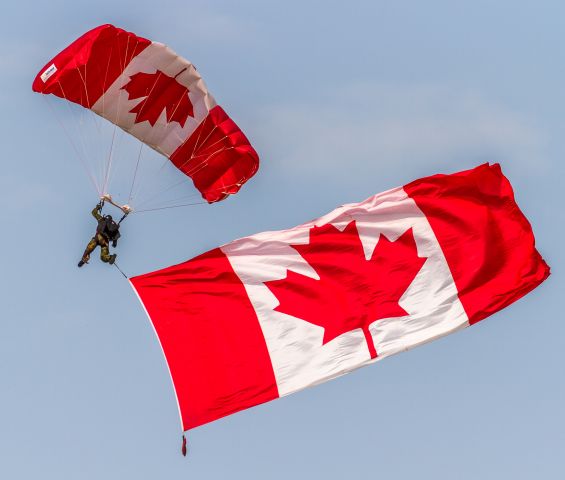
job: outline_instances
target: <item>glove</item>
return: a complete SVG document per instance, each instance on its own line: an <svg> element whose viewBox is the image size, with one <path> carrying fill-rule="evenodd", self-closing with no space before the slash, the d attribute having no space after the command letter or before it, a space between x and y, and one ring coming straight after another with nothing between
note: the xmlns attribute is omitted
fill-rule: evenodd
<svg viewBox="0 0 565 480"><path fill-rule="evenodd" d="M112 245L112 247L116 248L117 246L117 240L113 240Z"/></svg>

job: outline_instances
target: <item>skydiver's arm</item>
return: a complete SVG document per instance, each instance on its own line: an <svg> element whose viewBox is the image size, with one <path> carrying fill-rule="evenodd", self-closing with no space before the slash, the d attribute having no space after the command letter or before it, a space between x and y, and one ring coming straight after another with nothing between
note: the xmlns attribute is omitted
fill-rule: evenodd
<svg viewBox="0 0 565 480"><path fill-rule="evenodd" d="M91 213L97 221L101 220L103 218L101 214L100 215L101 206L99 203L92 211Z"/></svg>

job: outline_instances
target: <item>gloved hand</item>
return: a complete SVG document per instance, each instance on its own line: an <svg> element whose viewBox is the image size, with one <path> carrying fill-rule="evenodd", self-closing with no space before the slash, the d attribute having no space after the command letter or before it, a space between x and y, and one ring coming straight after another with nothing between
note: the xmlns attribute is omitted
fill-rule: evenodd
<svg viewBox="0 0 565 480"><path fill-rule="evenodd" d="M117 246L117 240L113 240L112 245L115 249Z"/></svg>

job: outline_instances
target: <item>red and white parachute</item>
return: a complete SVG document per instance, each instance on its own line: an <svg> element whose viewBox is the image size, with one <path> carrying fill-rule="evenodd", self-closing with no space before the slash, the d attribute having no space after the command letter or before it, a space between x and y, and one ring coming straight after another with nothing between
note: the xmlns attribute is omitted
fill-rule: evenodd
<svg viewBox="0 0 565 480"><path fill-rule="evenodd" d="M194 65L163 44L146 39L108 24L90 30L64 49L41 69L33 83L33 91L45 94L51 94L90 110L132 135L164 156L185 175L190 177L204 199L210 203L219 201L236 192L258 169L259 159L256 152L240 129L216 103ZM100 196L107 194L116 132L114 128L110 142L110 151L94 184Z"/></svg>

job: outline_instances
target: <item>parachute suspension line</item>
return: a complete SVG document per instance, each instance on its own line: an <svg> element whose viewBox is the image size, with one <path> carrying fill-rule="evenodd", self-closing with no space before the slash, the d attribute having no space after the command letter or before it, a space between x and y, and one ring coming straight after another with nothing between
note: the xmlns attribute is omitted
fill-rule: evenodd
<svg viewBox="0 0 565 480"><path fill-rule="evenodd" d="M185 174L189 176L193 175L207 166L209 159L223 151L235 148L233 147L223 147L210 154L195 154L199 149L213 134L218 127L215 124L212 129L208 133L205 138L201 139L202 131L199 132L192 154L188 159L178 166L179 170L195 158L204 157L203 159L189 169ZM146 204L151 200L185 182L181 181L164 187L165 188L150 193L149 197L145 199L140 203L136 204L136 208ZM166 158L153 178L160 176L165 169L165 166L170 162ZM224 141L229 136L225 135L218 139L206 148L209 148ZM134 196L137 197L141 189L141 181L135 195L130 193L129 203ZM187 69L187 66L175 75L175 78ZM158 80L158 76L152 88L153 90ZM210 121L207 117L203 122ZM179 101L175 110L180 105ZM220 190L226 188L221 186ZM142 143L145 139L145 138L142 139ZM198 197L198 194L193 195ZM174 115L174 110L172 114Z"/></svg>
<svg viewBox="0 0 565 480"><path fill-rule="evenodd" d="M97 118L99 116L92 111L84 108L79 108L80 116L80 125L85 127L87 123L93 123L99 138L101 138L103 132L101 131L100 123Z"/></svg>
<svg viewBox="0 0 565 480"><path fill-rule="evenodd" d="M107 88L107 78L110 64L114 49L113 45L108 56L108 61L106 67L106 68L103 85L103 91L105 92ZM104 117L105 115L105 95L102 95L102 113Z"/></svg>
<svg viewBox="0 0 565 480"><path fill-rule="evenodd" d="M103 193L107 193L109 182L110 184L112 166L114 157L114 150L116 133L118 128L117 123L118 119L118 115L120 111L120 106L122 95L119 95L118 98L116 113L113 123L114 123L114 127L107 160L106 165L104 176ZM128 36L125 51L123 57L118 53L118 58L120 61L120 66L123 72L127 64L127 58L129 46L130 39ZM136 40L136 46L139 41L140 40Z"/></svg>
<svg viewBox="0 0 565 480"><path fill-rule="evenodd" d="M188 160L181 164L179 168L183 167L193 160L203 156L205 158L189 168L186 172L187 175L192 175L203 168L207 163L209 159L218 154L224 151L229 150L236 147L225 147L223 144L219 149L211 153L192 154Z"/></svg>
<svg viewBox="0 0 565 480"><path fill-rule="evenodd" d="M83 120L90 112L92 120L100 137L102 132L101 133L100 123L97 119L97 115L91 110L92 105L91 104L88 92L86 80L87 78L87 63L84 64L84 78L79 67L77 71L83 84L85 95L87 102L88 108L80 108L81 116L81 125Z"/></svg>
<svg viewBox="0 0 565 480"><path fill-rule="evenodd" d="M144 209L151 208L155 208L165 206L176 205L180 203L184 204L185 202L190 201L194 201L197 199L201 201L198 197L201 195L198 193L193 193L186 195L182 195L179 197L168 199L162 200L154 203L150 201L153 199L148 199L142 203L136 206L136 212L140 208Z"/></svg>
<svg viewBox="0 0 565 480"><path fill-rule="evenodd" d="M135 197L139 194L142 189L142 186L145 182L146 175L142 175L143 183L141 179L138 181L138 185L135 194L133 194L133 184L132 187L132 192L130 192L130 198L128 201L128 203ZM157 172L153 175L153 179L159 177L162 172L167 164L169 164L170 160L169 158L165 157L160 166ZM146 135L142 137L140 140L142 147L145 143ZM155 82L152 87L149 94L151 93L157 82ZM138 159L138 165L139 163L139 157ZM136 169L137 172L137 166ZM141 150L140 153L141 155Z"/></svg>
<svg viewBox="0 0 565 480"><path fill-rule="evenodd" d="M77 147L72 137L59 117L56 113L53 107L45 96L43 96L44 99L53 113L57 121L67 137L77 156L82 164L84 169L92 184L98 196L101 194L100 189L98 185L94 176L88 167L88 164L83 156Z"/></svg>
<svg viewBox="0 0 565 480"><path fill-rule="evenodd" d="M95 181L98 196L102 195L106 189L106 185L101 185L105 177L104 168L104 162L99 160L102 156L98 151L92 154L91 150L86 144L84 131L82 127L77 129L77 136L80 140L84 153L84 158L89 161L85 162L90 177L98 177L92 173L94 165L100 165L99 182ZM58 82L59 86L71 115L78 120L78 124L83 126L86 115L90 115L101 140L103 139L100 124L97 120L97 116L91 109L80 108L78 111L71 108L71 102L68 100L62 84ZM84 78L79 68L77 70L83 86L86 100L89 107L91 106L86 82L86 64L85 67ZM90 169L87 167L90 163Z"/></svg>
<svg viewBox="0 0 565 480"><path fill-rule="evenodd" d="M138 208L143 205L147 204L148 202L161 195L187 182L186 176L184 179L180 181L159 190L154 193L149 197L137 205ZM207 154L203 161L196 165L190 170L185 174L193 175L207 166L207 163L209 159L220 152L235 148L236 147L222 147L216 151L211 154ZM191 198L199 196L199 193L195 193L190 195L181 197L182 198ZM209 191L221 190L227 186L223 186ZM238 182L233 184L226 187L238 185ZM202 156L205 154L197 155L198 156ZM194 156L190 158L197 158ZM168 164L168 161L164 162Z"/></svg>
<svg viewBox="0 0 565 480"><path fill-rule="evenodd" d="M182 179L182 180L155 192L149 197L138 204L137 203L136 207L141 207L141 206L146 204L152 200L156 197L169 191L173 189L178 186L189 182L188 181L186 177ZM193 197L196 197L200 194L196 193L194 193L189 196Z"/></svg>
<svg viewBox="0 0 565 480"><path fill-rule="evenodd" d="M146 204L155 198L189 181L185 177L181 181L174 183L154 192L147 198L135 206L139 207ZM235 148L236 147L223 147L211 154L207 154L205 159L186 173L189 175L195 174L203 168L207 166L207 161L213 156L223 151ZM164 166L169 163L169 159L166 159L156 176L161 172ZM190 195L181 198L190 198L199 196L199 193L195 193ZM216 189L211 190L209 191L220 190L226 187L221 187ZM204 156L203 155L192 156L191 159L200 156ZM227 187L238 185L238 183L233 184Z"/></svg>
<svg viewBox="0 0 565 480"><path fill-rule="evenodd" d="M147 203L150 200L170 190L175 187L187 182L187 178L185 176L181 181L174 183L171 185L167 184L160 189L156 188L151 189L142 196L146 197L138 204L136 206ZM156 173L152 176L152 180L156 180L156 179L161 177L162 175L167 169L166 167L172 163L169 158L165 157ZM147 175L143 175L143 182L138 180L138 185L135 193L131 198L137 198L142 189L142 182L144 185Z"/></svg>
<svg viewBox="0 0 565 480"><path fill-rule="evenodd" d="M223 146L215 151L209 154L207 154L205 159L187 172L190 176L196 173L206 166L208 161L209 160L216 155L222 152L236 148L234 147L227 147ZM199 155L194 155L191 159L199 157L206 155L204 154Z"/></svg>
<svg viewBox="0 0 565 480"><path fill-rule="evenodd" d="M129 63L127 59L129 46L130 41L130 37L128 36L126 44L126 46L123 58L123 62L120 63L122 73L125 69L128 62ZM136 36L136 41L135 46L133 50L134 52L139 42L139 40ZM121 57L118 58L121 59Z"/></svg>
<svg viewBox="0 0 565 480"><path fill-rule="evenodd" d="M160 176L164 170L166 165L170 162L170 158L166 158L161 165L159 169L153 178ZM148 94L149 96L157 84L161 74L161 72L159 72ZM182 99L182 94L177 103L177 105L171 114L171 118L172 117L180 105L180 99ZM182 73L187 70L188 67L185 67L175 75L175 79ZM132 186L132 191L130 191L130 197L128 200L128 204L134 196L132 194L133 190L133 183ZM165 191L169 190L180 184L180 183L165 188ZM151 195L151 199L160 194L165 192L162 191ZM138 184L138 189L135 196L138 194L141 188L141 181ZM142 145L145 141L145 136L141 139ZM141 112L145 106L145 103L138 113L141 114ZM148 200L145 200L141 203L147 203ZM139 157L138 159L138 165L139 163ZM136 167L136 173L137 171L137 165Z"/></svg>
<svg viewBox="0 0 565 480"><path fill-rule="evenodd" d="M86 64L85 62L84 73L84 78L79 67L78 69L77 67L77 72L78 72L84 87L85 95L87 103L87 107L89 110L92 106L90 103L86 81Z"/></svg>
<svg viewBox="0 0 565 480"><path fill-rule="evenodd" d="M113 122L114 126L107 160L105 164L103 189L105 191L102 193L107 193L107 189L110 177L110 173L112 164L114 144L115 142L115 138L117 130L117 119L118 113L120 109L121 96L118 96L118 101L115 118Z"/></svg>
<svg viewBox="0 0 565 480"><path fill-rule="evenodd" d="M157 72L159 72L156 77L154 82L151 88L147 94L147 97L150 97L159 80L161 76L161 72L159 71ZM141 116L141 114L144 108L147 104L147 102L144 102L141 108L137 113L138 116Z"/></svg>
<svg viewBox="0 0 565 480"><path fill-rule="evenodd" d="M106 90L109 68L114 50L113 45L109 54L104 76L103 88L103 92L107 91ZM105 177L104 164L105 166L103 150L100 148L98 152L98 162L101 179ZM98 145L103 145L105 141L104 135L96 118L95 118L94 122L95 122L99 136L99 140ZM102 116L105 117L105 96L103 93L102 98ZM105 190L102 194L107 193ZM97 115L91 112L96 117Z"/></svg>
<svg viewBox="0 0 565 480"><path fill-rule="evenodd" d="M138 171L141 158L142 154L142 151L144 143L140 141L140 147L136 164L133 177L129 195L127 203L129 204L131 201L134 187Z"/></svg>
<svg viewBox="0 0 565 480"><path fill-rule="evenodd" d="M207 202L203 201L199 202L187 203L184 204L169 206L154 208L138 210L137 209L132 213L141 213L155 211L182 207L200 205L207 205Z"/></svg>
<svg viewBox="0 0 565 480"><path fill-rule="evenodd" d="M143 169L140 169L138 178L137 179L135 187L132 186L132 192L129 199L128 203L137 205L136 201L140 193L145 187L145 181L148 175ZM158 172L151 177L154 179L158 177L160 170L169 162L169 158L165 158ZM141 140L142 146L143 144L143 140Z"/></svg>
<svg viewBox="0 0 565 480"><path fill-rule="evenodd" d="M87 75L87 63L84 64L84 78L79 67L77 70L83 85L88 108L84 108L80 109L80 126L84 125L84 120L87 115L91 117L98 134L99 142L96 144L102 143L103 137L100 122L96 119L97 115L91 110L92 106L90 100L86 81ZM104 173L103 166L104 162L99 160L103 156L99 150L93 153L94 160L92 163L99 166L100 182L104 177ZM81 133L80 137L85 145L85 151L89 150L86 146L86 142L84 141L84 137ZM100 192L99 195L100 195L106 192Z"/></svg>
<svg viewBox="0 0 565 480"><path fill-rule="evenodd" d="M123 56L123 58L120 54L120 52L118 52L118 58L120 61L120 70L122 73L125 69L127 58L127 54L129 46L130 37L128 36L127 38L125 50Z"/></svg>
<svg viewBox="0 0 565 480"><path fill-rule="evenodd" d="M198 150L202 144L206 142L206 141L209 137L215 130L217 127L215 124L212 129L209 133L207 137L201 142L200 143L200 139L202 132L203 131L200 131L196 141L195 144L194 151ZM204 121L205 122L208 120L208 116Z"/></svg>
<svg viewBox="0 0 565 480"><path fill-rule="evenodd" d="M108 60L107 62L105 75L104 79L103 88L104 93L106 91L107 77L109 69L110 64L114 50L114 49L113 45L108 56ZM105 116L105 96L103 93L102 98L102 115ZM102 178L106 179L106 169L104 168L105 162L103 162L102 165L101 172ZM106 189L106 186L104 186L104 190ZM103 194L104 193L108 193L104 191Z"/></svg>
<svg viewBox="0 0 565 480"><path fill-rule="evenodd" d="M183 92L178 99L177 104L172 112L168 117L173 118L178 108L180 107L182 98L184 94L184 92ZM158 172L157 171L157 175L160 174L166 164L168 163L169 159L166 159L164 163L161 166ZM173 78L175 79L181 74L189 68L185 67L177 73ZM184 142L184 139L180 138L180 136L176 131L175 133L180 140ZM158 80L158 78L157 78L153 87L152 86L152 90L156 84ZM143 141L146 140L144 136Z"/></svg>
<svg viewBox="0 0 565 480"><path fill-rule="evenodd" d="M158 75L157 75L153 84L147 95L147 97L151 95L158 82L162 72L159 71ZM132 187L132 191L130 191L130 197L128 203L132 198L138 194L141 187L141 182L138 182L138 189L135 195L132 194L133 190L133 184ZM157 174L159 174L162 168L168 163L169 159L167 157L163 163ZM146 104L145 102L137 114L137 115L141 115L141 113ZM145 143L146 135L140 139L141 143ZM119 110L119 103L121 96L120 95L118 102L118 112ZM125 62L126 58L124 58L124 69L125 67ZM139 41L140 40L136 40L136 46ZM139 156L138 158L138 165L139 163ZM137 171L137 165L136 167L136 173ZM181 71L179 74L183 72ZM128 41L129 43L129 38Z"/></svg>
<svg viewBox="0 0 565 480"><path fill-rule="evenodd" d="M181 105L181 101L184 95L185 95L189 96L187 92L186 95L183 91L178 98L177 103L176 101L177 104L172 112L171 114L170 112L169 118L174 118L174 116L177 110L180 106ZM188 67L184 67L183 69L176 74L173 78L175 79L182 73L188 69Z"/></svg>
<svg viewBox="0 0 565 480"><path fill-rule="evenodd" d="M149 199L138 205L138 207L131 213L137 213L157 210L187 206L204 204L208 204L208 202L202 201L190 203L185 203L169 205L152 208L148 208L139 210L138 208L144 204L148 203L150 199ZM231 184L223 186L213 189L207 191L210 192L220 191L233 186L240 185L246 179L244 178L238 182ZM187 200L194 197L199 196L199 192L194 194L186 195L172 200L168 200L168 202L178 202Z"/></svg>
<svg viewBox="0 0 565 480"><path fill-rule="evenodd" d="M105 172L104 178L103 189L103 193L107 193L107 187L109 182L109 178L111 167L113 155L113 147L114 145L117 128L117 126L114 126L112 137L110 145L110 149L108 155Z"/></svg>
<svg viewBox="0 0 565 480"><path fill-rule="evenodd" d="M182 164L178 167L180 168L184 167L188 162L190 162L195 155L195 151L196 153L203 144L204 144L217 128L216 124L205 138L200 143L200 136L201 132L199 132L199 135L196 142L192 153L190 157Z"/></svg>
<svg viewBox="0 0 565 480"><path fill-rule="evenodd" d="M196 151L200 148L202 144L206 143L208 139L214 132L218 127L219 126L215 125L214 126L207 136L205 137L199 145L199 143L197 140L197 144L196 142L195 147L194 151ZM223 141L223 140L228 137L225 134L222 138L215 142L210 145L213 145L219 141Z"/></svg>
<svg viewBox="0 0 565 480"><path fill-rule="evenodd" d="M191 168L191 169L184 173L191 176L197 173L208 165L208 161L214 156L222 152L236 148L234 147L226 147L222 146L221 148L209 154L192 155L183 165L185 165L191 160L195 158L204 156L205 158ZM174 183L154 192L147 198L138 204L136 206L136 210L142 206L145 205L157 197L187 182L186 178L178 182ZM219 190L220 191L226 188L240 184L242 182L238 182L227 186L223 186L209 191ZM181 197L181 199L185 199L197 197L200 194L197 193ZM164 166L168 161L167 159L163 165ZM179 199L172 201L178 201Z"/></svg>
<svg viewBox="0 0 565 480"><path fill-rule="evenodd" d="M191 177L197 173L201 170L208 166L208 162L211 158L220 153L228 150L236 148L234 147L226 147L222 146L221 148L209 154L194 155L190 158L192 159L196 158L200 156L206 156L200 163L198 163L186 172L187 175L191 176Z"/></svg>
<svg viewBox="0 0 565 480"><path fill-rule="evenodd" d="M84 77L83 77L79 67L77 70L84 89L85 94L86 98L86 102L89 108L83 108L79 109L79 121L80 125L85 125L85 118L87 118L87 114L92 112L90 109L91 105L90 104L90 100L88 97L88 90L86 86L86 63L84 66ZM96 117L92 116L94 124L99 135L101 133L99 124L96 120ZM63 91L63 87L59 81L59 85L61 86L61 91ZM70 101L66 104L70 106ZM83 143L85 143L82 135Z"/></svg>
<svg viewBox="0 0 565 480"><path fill-rule="evenodd" d="M187 175L192 175L206 166L206 162L212 157L223 151L235 148L233 147L226 147L222 146L221 148L210 154L203 153L201 154L195 154L198 150L200 146L199 143L200 138L198 138L193 151L192 155L179 166L179 169L186 165L195 158L205 156L203 161L195 165L188 170ZM225 135L207 147L208 148L221 142L225 140L229 136ZM215 125L210 132L202 142L203 145L217 128Z"/></svg>
<svg viewBox="0 0 565 480"><path fill-rule="evenodd" d="M203 131L199 131L191 157L189 158L184 162L180 165L177 167L180 169L186 165L193 158L195 150L196 151L197 151L201 144L200 143L200 139L202 132ZM218 126L214 126L208 135L202 142L203 143L205 142L217 127ZM207 118L202 122L206 122L208 118Z"/></svg>
<svg viewBox="0 0 565 480"><path fill-rule="evenodd" d="M170 164L170 158L166 157L165 158L162 162L157 172L154 174L153 179L154 179L160 176L163 172L168 164ZM179 134L175 132L176 135L178 139L182 142L183 142L187 139L182 139ZM139 182L139 186L136 195L138 194L141 188L141 182ZM146 137L144 136L141 140L142 143L144 143Z"/></svg>
<svg viewBox="0 0 565 480"><path fill-rule="evenodd" d="M184 203L164 206L152 208L140 209L136 209L131 213L138 213L159 210L167 209L172 208L177 208L187 206L200 205L209 204L205 201L198 201L200 202ZM247 179L244 177L238 182L222 186L214 189L208 190L210 192L218 191L235 186L240 185ZM180 201L184 199L188 200L190 198L199 195L198 193L185 196L169 201L176 202ZM147 204L147 201L143 202Z"/></svg>
<svg viewBox="0 0 565 480"><path fill-rule="evenodd" d="M71 136L78 138L80 146L82 150L82 157L84 160L85 165L88 170L88 164L90 163L91 168L89 170L92 174L92 162L89 162L89 150L88 150L85 139L85 136L83 132L79 127L77 130L75 126L75 135ZM80 120L80 113L77 113L76 108L73 108L71 102L68 101L67 97L62 84L59 80L57 83L58 84L62 94L65 101L64 104L65 104L70 116L73 120L72 125L76 125L77 124L76 120ZM69 135L74 132L69 131Z"/></svg>
<svg viewBox="0 0 565 480"><path fill-rule="evenodd" d="M210 158L218 153L228 148L225 147L211 154L195 154L198 150L208 139L218 127L215 125L205 138L200 142L201 131L195 143L195 148L194 146L193 152L190 157L177 167L181 169L191 161L195 158L203 156L206 157L199 163L198 163L192 167L185 173L189 176L193 175L199 171L203 168L207 166L207 163ZM225 135L215 142L210 145L211 146L217 143L221 142L227 138L227 135Z"/></svg>
<svg viewBox="0 0 565 480"><path fill-rule="evenodd" d="M209 148L219 143L224 141L229 136L225 135L224 136L220 138L216 141L206 146ZM194 153L191 157L191 159L201 155L194 155ZM198 148L193 149L196 151L197 149Z"/></svg>

